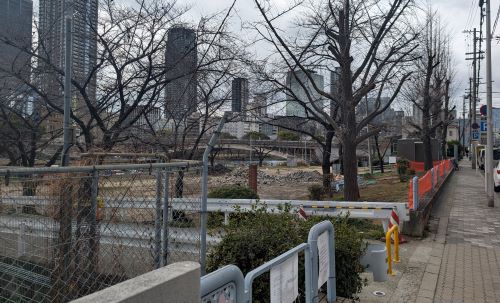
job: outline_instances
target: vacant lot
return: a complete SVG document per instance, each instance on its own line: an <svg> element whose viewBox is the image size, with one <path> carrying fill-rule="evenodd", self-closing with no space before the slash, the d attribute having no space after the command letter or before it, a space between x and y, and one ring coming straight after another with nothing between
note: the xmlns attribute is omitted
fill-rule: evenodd
<svg viewBox="0 0 500 303"><path fill-rule="evenodd" d="M321 184L321 168L317 166L309 166L305 167L258 167L258 194L263 199L283 199L308 200L308 187L314 184ZM408 182L400 182L397 174L391 171L383 174L363 175L363 181L360 189L361 201L368 201L403 202L407 201ZM209 177L209 189L222 184L233 184L248 185L248 167L240 166L227 173ZM339 193L334 193L333 197L324 197L325 200L342 200L343 195L340 191Z"/></svg>

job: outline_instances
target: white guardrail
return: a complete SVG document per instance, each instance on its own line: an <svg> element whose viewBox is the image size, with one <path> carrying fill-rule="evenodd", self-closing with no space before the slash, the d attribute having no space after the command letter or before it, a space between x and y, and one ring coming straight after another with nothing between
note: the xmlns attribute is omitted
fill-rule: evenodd
<svg viewBox="0 0 500 303"><path fill-rule="evenodd" d="M262 199L258 200L250 199L227 199L209 198L207 201L207 212L222 212L227 214L235 212L238 209L245 211L251 210L256 205L266 205L269 211L277 211L279 207L287 204L291 205L293 211L296 211L302 205L307 215L328 216L346 215L348 213L351 218L377 219L389 219L393 209L395 210L402 221L409 221L409 210L406 202L379 202L319 201L297 200L280 200ZM155 209L156 198L122 198L119 200L102 197L97 199L104 199L104 208L145 209ZM50 198L41 196L19 196L15 197L3 197L0 201L0 205L21 206L25 205L46 206L50 204ZM181 204L176 203L177 198L173 198L171 202L171 208L174 210L189 211L200 211L200 206L198 201L187 205L183 199Z"/></svg>

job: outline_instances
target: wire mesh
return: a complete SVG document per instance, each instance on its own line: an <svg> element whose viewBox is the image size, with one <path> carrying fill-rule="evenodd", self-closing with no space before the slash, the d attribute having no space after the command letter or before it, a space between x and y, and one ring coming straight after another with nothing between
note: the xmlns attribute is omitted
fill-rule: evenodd
<svg viewBox="0 0 500 303"><path fill-rule="evenodd" d="M199 261L200 250L201 166L161 166L124 169L122 165L115 169L111 165L103 169L84 170L74 166L71 172L65 172L35 169L12 175L4 171L0 175L3 179L0 185L0 284L0 302L67 302L168 264L180 261Z"/></svg>

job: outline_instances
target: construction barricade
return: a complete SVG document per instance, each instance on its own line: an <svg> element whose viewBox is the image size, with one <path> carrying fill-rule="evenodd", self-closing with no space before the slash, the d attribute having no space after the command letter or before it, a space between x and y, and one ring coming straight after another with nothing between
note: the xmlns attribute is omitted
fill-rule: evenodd
<svg viewBox="0 0 500 303"><path fill-rule="evenodd" d="M446 178L451 171L452 171L453 165L451 160L445 160L441 161L433 162L436 163L432 169L427 171L423 176L419 177L415 176L410 181L408 193L408 205L409 209L416 210L422 205L428 202L437 188L439 188Z"/></svg>

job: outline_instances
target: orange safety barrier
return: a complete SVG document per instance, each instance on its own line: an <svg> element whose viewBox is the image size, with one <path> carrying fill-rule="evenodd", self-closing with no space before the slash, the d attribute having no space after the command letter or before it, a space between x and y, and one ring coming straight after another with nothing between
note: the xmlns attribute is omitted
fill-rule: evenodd
<svg viewBox="0 0 500 303"><path fill-rule="evenodd" d="M415 171L416 172L423 172L425 171L424 166L424 162L409 161L409 169L411 169ZM434 167L440 164L445 161L439 160L433 161L433 163Z"/></svg>
<svg viewBox="0 0 500 303"><path fill-rule="evenodd" d="M432 190L432 178L431 173L429 170L423 177L419 178L418 185L418 192L419 198L421 198L425 196L426 194Z"/></svg>
<svg viewBox="0 0 500 303"><path fill-rule="evenodd" d="M444 178L445 171L449 173L452 168L452 164L451 160L444 160L440 161L434 161L434 180L432 180L433 176L430 170L426 172L424 176L420 177L418 180L418 196L419 200L423 198L426 194L432 191L433 184L437 184L438 178L438 174L441 181L443 176ZM408 199L408 206L410 209L414 209L413 186L413 182L412 178L409 182ZM421 165L423 171L423 162L416 162L410 161L410 167L416 171L415 167L419 168Z"/></svg>

